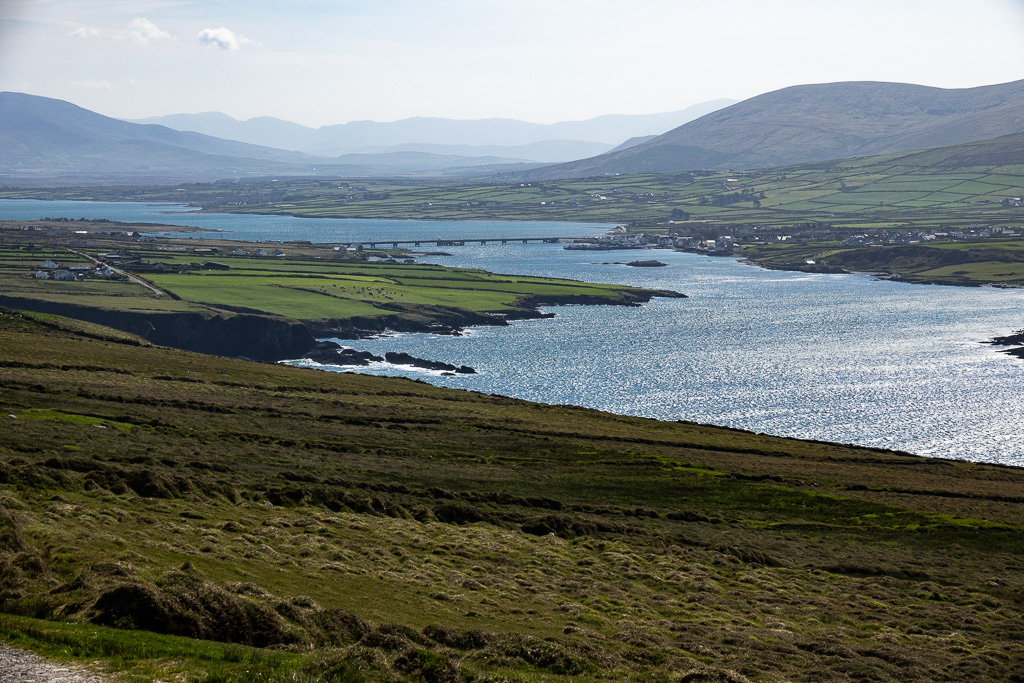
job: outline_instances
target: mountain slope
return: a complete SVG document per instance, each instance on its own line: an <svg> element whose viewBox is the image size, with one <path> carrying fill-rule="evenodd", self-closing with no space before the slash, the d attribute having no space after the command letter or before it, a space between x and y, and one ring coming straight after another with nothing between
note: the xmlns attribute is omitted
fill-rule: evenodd
<svg viewBox="0 0 1024 683"><path fill-rule="evenodd" d="M356 121L314 129L278 119L263 117L240 121L220 113L178 114L140 120L134 122L161 124L177 130L198 132L223 138L325 156L333 156L355 152L408 151L410 145L418 146L417 151L430 151L426 146L452 146L448 152L470 156L499 155L548 162L553 154L566 158L565 142L590 143L589 151L595 153L593 143L614 146L629 138L661 133L730 104L733 100L720 99L695 105L679 111L648 115L608 115L586 120L541 124L509 119L458 120L426 117L415 117L392 122ZM493 148L526 148L533 156L512 152L505 154ZM491 148L473 151L471 147Z"/></svg>
<svg viewBox="0 0 1024 683"><path fill-rule="evenodd" d="M23 175L70 175L109 174L123 176L135 174L188 177L230 176L234 173L270 172L275 169L303 168L315 160L303 154L219 139L201 134L180 132L161 126L132 124L103 116L64 101L16 93L0 93L0 146L4 151L0 164L0 173Z"/></svg>
<svg viewBox="0 0 1024 683"><path fill-rule="evenodd" d="M897 152L973 141L1024 131L1024 80L1010 83L966 89L950 90L898 83L854 82L796 86L761 95L702 117L640 145L589 159L540 169L529 174L530 179L581 177L613 173L653 173L705 169L744 169L773 167L830 159Z"/></svg>
<svg viewBox="0 0 1024 683"><path fill-rule="evenodd" d="M271 117L258 117L244 121L240 121L220 112L206 112L197 114L176 114L129 121L133 123L162 125L175 130L189 132L196 132L224 139L294 151L301 151L310 144L316 130L299 124Z"/></svg>
<svg viewBox="0 0 1024 683"><path fill-rule="evenodd" d="M382 176L444 171L468 167L509 163L514 159L420 153L355 155L330 159L218 138L198 133L177 131L163 126L131 123L103 116L64 101L5 91L0 97L0 174L18 180L62 177L111 179L137 181L160 180L205 180L260 175L283 174L295 175Z"/></svg>

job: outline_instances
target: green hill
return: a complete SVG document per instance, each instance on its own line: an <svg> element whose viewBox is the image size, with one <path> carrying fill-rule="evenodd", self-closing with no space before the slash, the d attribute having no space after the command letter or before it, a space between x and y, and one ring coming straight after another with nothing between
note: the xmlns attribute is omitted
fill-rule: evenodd
<svg viewBox="0 0 1024 683"><path fill-rule="evenodd" d="M909 84L870 82L853 82L795 86L761 95L704 116L639 145L588 159L528 171L521 176L531 180L586 177L607 174L666 173L704 169L749 169L775 167L828 159L890 153L974 141L1024 131L1024 80L1010 83L965 89L942 89Z"/></svg>
<svg viewBox="0 0 1024 683"><path fill-rule="evenodd" d="M781 438L686 423L661 422L438 388L411 380L328 373L157 348L95 326L4 312L0 325L0 638L122 675L125 680L382 680L472 681L545 680L1012 680L1024 655L1023 472L1018 469Z"/></svg>

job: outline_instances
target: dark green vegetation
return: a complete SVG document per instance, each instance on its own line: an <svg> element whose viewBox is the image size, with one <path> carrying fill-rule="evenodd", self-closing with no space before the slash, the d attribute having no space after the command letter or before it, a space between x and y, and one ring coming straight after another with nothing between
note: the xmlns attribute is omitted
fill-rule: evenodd
<svg viewBox="0 0 1024 683"><path fill-rule="evenodd" d="M323 245L285 244L283 250L266 245L200 240L130 241L123 233L114 238L95 222L84 224L94 232L87 240L71 233L84 225L79 222L42 222L35 224L18 223L0 227L0 301L2 305L70 316L139 334L154 343L221 355L236 355L269 360L298 357L312 347L314 334L354 338L389 330L451 333L470 325L501 325L512 319L538 316L538 305L565 303L635 305L656 296L679 296L674 293L552 279L514 276L393 261L369 261L365 253L349 253ZM59 281L30 277L48 259L64 268L91 265L93 259L114 264L146 280L87 278L77 281ZM111 250L127 250L126 254L111 258Z"/></svg>
<svg viewBox="0 0 1024 683"><path fill-rule="evenodd" d="M363 680L1013 680L1024 657L1024 575L1021 568L1024 473L1018 469L784 439L692 424L660 422L443 389L410 380L332 374L153 347L128 335L54 317L5 313L0 318L0 604L3 639L142 680Z"/></svg>

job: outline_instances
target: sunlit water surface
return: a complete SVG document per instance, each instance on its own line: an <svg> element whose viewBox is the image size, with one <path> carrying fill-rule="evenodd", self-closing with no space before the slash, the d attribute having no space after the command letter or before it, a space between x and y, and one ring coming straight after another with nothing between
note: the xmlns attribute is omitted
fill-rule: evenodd
<svg viewBox="0 0 1024 683"><path fill-rule="evenodd" d="M564 277L682 291L688 299L657 299L641 307L565 306L552 308L554 319L519 321L505 327L474 328L459 338L417 334L339 343L379 354L392 350L477 368L478 375L450 377L381 363L359 371L421 378L435 384L669 420L686 419L782 435L893 448L921 454L1024 465L1024 363L980 342L1024 327L1024 291L911 285L879 281L860 275L813 275L763 270L734 260L671 252L571 252L554 245L512 244L446 248L454 255L422 260L507 273ZM602 232L602 226L496 222L359 221L182 213L184 206L2 200L0 218L27 219L56 216L155 221L227 230L220 237L239 239L341 241L450 237L586 235ZM655 258L670 265L663 268L633 268L611 262Z"/></svg>

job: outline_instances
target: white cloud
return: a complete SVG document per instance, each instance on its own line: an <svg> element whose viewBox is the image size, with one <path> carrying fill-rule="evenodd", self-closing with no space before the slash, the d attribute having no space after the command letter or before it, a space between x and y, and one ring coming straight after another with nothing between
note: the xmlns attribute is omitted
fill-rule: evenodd
<svg viewBox="0 0 1024 683"><path fill-rule="evenodd" d="M157 40L170 39L171 35L158 27L147 19L136 17L129 23L128 30L128 36L135 42L139 44L145 45Z"/></svg>
<svg viewBox="0 0 1024 683"><path fill-rule="evenodd" d="M97 91L105 91L110 92L116 90L116 86L112 83L108 81L92 79L85 79L87 80L75 81L71 84L83 89Z"/></svg>
<svg viewBox="0 0 1024 683"><path fill-rule="evenodd" d="M92 37L96 37L100 35L100 31L95 28L84 26L79 26L70 33L71 36L85 38Z"/></svg>
<svg viewBox="0 0 1024 683"><path fill-rule="evenodd" d="M248 45L259 46L260 44L245 37L237 34L225 27L208 28L201 31L197 36L198 41L205 46L214 46L223 50L234 51L239 50L242 45Z"/></svg>

